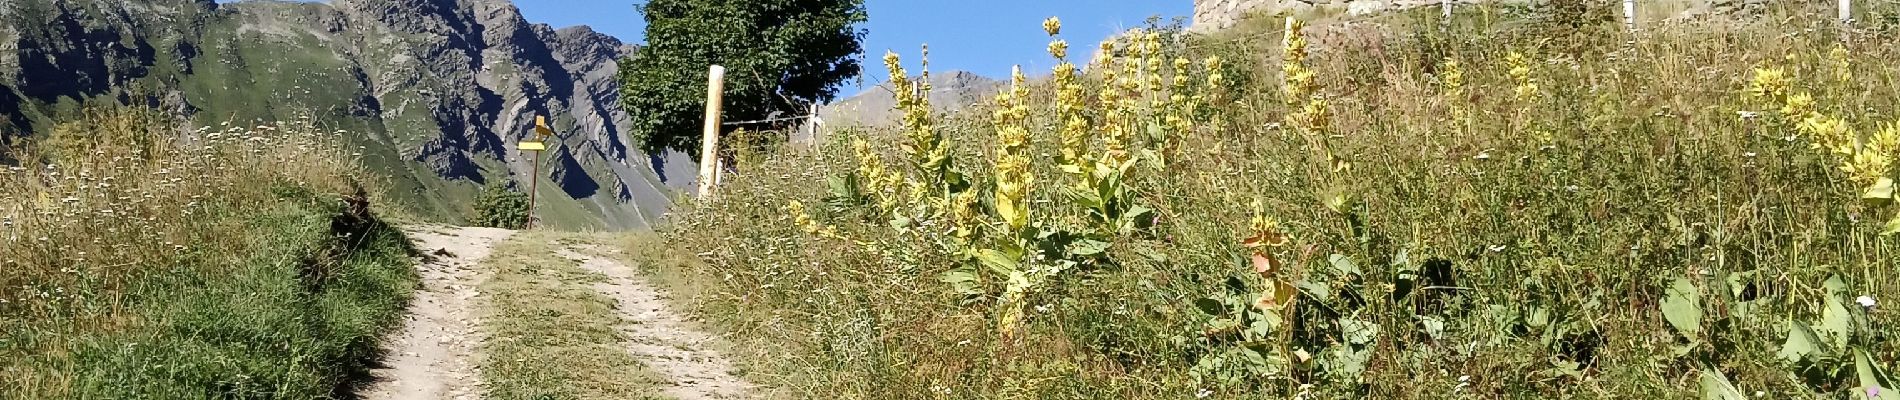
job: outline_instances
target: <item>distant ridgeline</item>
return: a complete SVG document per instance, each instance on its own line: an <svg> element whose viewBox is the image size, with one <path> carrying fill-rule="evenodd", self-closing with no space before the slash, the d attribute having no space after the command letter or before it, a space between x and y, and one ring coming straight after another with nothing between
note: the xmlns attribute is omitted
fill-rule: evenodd
<svg viewBox="0 0 1900 400"><path fill-rule="evenodd" d="M1192 21L1193 29L1202 31L1225 29L1252 15L1267 15L1320 8L1345 11L1349 14L1360 15L1384 11L1423 6L1439 6L1443 0L1193 0L1195 5ZM1654 12L1656 16L1671 17L1691 13L1717 11L1755 5L1767 0L1641 0L1643 10ZM1492 3L1528 3L1532 0L1488 0ZM1468 4L1487 0L1449 0L1455 4ZM1639 20L1647 17L1639 16Z"/></svg>
<svg viewBox="0 0 1900 400"><path fill-rule="evenodd" d="M350 134L365 163L387 178L392 195L418 212L456 222L468 216L469 204L483 184L515 182L526 191L531 163L513 144L531 135L535 115L546 115L559 135L544 156L541 218L558 227L640 228L649 225L670 206L673 188L690 187L694 166L681 154L648 155L628 140L628 117L619 107L618 59L634 55L638 49L583 26L558 29L527 22L507 0L332 0L328 2L247 1L220 5L211 0L126 0L106 1L0 0L0 142L40 133L92 103L151 105L189 118L196 125L216 127L309 117Z"/></svg>

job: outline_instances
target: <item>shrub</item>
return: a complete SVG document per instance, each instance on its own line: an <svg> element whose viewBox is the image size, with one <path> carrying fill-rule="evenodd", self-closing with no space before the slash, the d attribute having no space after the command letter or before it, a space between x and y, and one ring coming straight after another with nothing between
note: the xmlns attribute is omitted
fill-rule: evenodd
<svg viewBox="0 0 1900 400"><path fill-rule="evenodd" d="M529 217L528 195L514 190L507 183L496 183L486 186L474 203L474 208L476 215L473 222L479 226L512 229L521 229L527 224Z"/></svg>

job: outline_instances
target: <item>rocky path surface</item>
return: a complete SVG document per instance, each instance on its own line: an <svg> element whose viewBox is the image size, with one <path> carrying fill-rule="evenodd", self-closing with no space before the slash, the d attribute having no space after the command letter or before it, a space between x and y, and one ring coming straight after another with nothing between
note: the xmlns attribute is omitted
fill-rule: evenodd
<svg viewBox="0 0 1900 400"><path fill-rule="evenodd" d="M385 343L385 364L371 372L375 380L359 394L362 399L477 399L481 397L481 378L476 350L480 342L477 319L480 312L475 298L483 275L477 267L496 245L513 235L515 231L489 228L449 227L411 227L404 230L424 256L418 266L420 281L403 328Z"/></svg>
<svg viewBox="0 0 1900 400"><path fill-rule="evenodd" d="M403 327L384 343L384 364L371 372L374 379L358 392L358 398L370 400L418 399L482 399L483 389L478 347L486 339L480 331L481 296L477 288L490 274L479 267L496 246L512 237L516 231L488 228L424 226L404 228L417 250L424 254L417 267L421 280ZM694 327L686 316L667 308L663 292L640 276L638 271L609 256L619 251L586 244L561 245L557 240L551 248L552 255L577 262L582 268L607 278L588 285L616 303L625 339L621 347L668 381L655 389L669 397L684 400L747 398L757 387L734 375L734 365L712 348L715 336Z"/></svg>
<svg viewBox="0 0 1900 400"><path fill-rule="evenodd" d="M709 346L717 341L715 336L693 326L685 315L673 311L666 306L663 292L642 278L638 271L619 261L597 255L603 252L616 252L590 247L572 247L556 251L556 255L579 262L582 268L606 276L607 280L593 284L594 289L615 300L618 312L627 323L621 328L627 338L623 346L652 370L668 378L671 384L659 389L669 397L684 400L719 399L744 399L757 387L735 375L732 363Z"/></svg>

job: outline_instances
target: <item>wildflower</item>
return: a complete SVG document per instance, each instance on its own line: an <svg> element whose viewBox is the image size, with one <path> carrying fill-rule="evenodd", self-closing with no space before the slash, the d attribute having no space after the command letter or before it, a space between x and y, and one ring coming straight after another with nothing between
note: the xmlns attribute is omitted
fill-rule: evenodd
<svg viewBox="0 0 1900 400"><path fill-rule="evenodd" d="M1463 101L1464 75L1460 63L1455 59L1448 57L1441 62L1441 74L1442 96L1446 99L1451 115L1455 120L1462 121L1468 119L1469 111Z"/></svg>
<svg viewBox="0 0 1900 400"><path fill-rule="evenodd" d="M1043 22L1043 27L1048 34L1052 36L1059 35L1061 31L1061 22L1058 17L1053 17L1053 16Z"/></svg>
<svg viewBox="0 0 1900 400"><path fill-rule="evenodd" d="M1539 94L1539 87L1532 75L1532 65L1529 59L1521 53L1513 51L1506 56L1506 63L1509 69L1508 74L1515 83L1514 94L1519 101L1527 101L1535 99Z"/></svg>
<svg viewBox="0 0 1900 400"><path fill-rule="evenodd" d="M1785 71L1780 68L1756 68L1747 90L1748 94L1752 97L1760 99L1778 100L1784 97L1792 84L1787 77Z"/></svg>
<svg viewBox="0 0 1900 400"><path fill-rule="evenodd" d="M996 184L994 205L998 213L1013 231L1019 231L1028 225L1028 197L1033 178L1030 173L1028 155L1029 133L1025 122L1028 111L1024 102L1028 96L1025 77L1019 66L1014 70L1011 90L997 96L998 109L994 112L994 123L997 133L997 155L993 168Z"/></svg>
<svg viewBox="0 0 1900 400"><path fill-rule="evenodd" d="M1199 399L1201 398L1205 398L1213 394L1213 391L1203 388L1198 390L1195 394L1195 398Z"/></svg>
<svg viewBox="0 0 1900 400"><path fill-rule="evenodd" d="M1856 302L1864 308L1870 309L1875 307L1876 305L1875 299L1870 296L1863 295L1856 298Z"/></svg>
<svg viewBox="0 0 1900 400"><path fill-rule="evenodd" d="M1833 74L1837 81L1842 83L1846 83L1852 80L1853 76L1852 71L1852 61L1850 57L1850 52L1843 45L1837 44L1829 54L1830 63L1833 70Z"/></svg>
<svg viewBox="0 0 1900 400"><path fill-rule="evenodd" d="M1759 117L1759 113L1752 111L1738 111L1738 115L1740 119L1745 120L1753 120Z"/></svg>

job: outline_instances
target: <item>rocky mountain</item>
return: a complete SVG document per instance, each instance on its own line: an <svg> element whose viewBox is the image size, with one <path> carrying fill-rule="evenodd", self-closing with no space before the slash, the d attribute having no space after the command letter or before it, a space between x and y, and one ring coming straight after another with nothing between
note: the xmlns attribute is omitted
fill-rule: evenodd
<svg viewBox="0 0 1900 400"><path fill-rule="evenodd" d="M468 205L481 185L511 181L525 189L529 179L540 179L541 217L551 224L575 228L638 228L648 226L670 206L676 189L690 186L694 168L683 154L644 154L628 142L628 118L619 106L618 60L638 53L634 47L583 26L557 29L527 21L508 0L333 0L327 3L256 0L220 4L210 0L5 0L0 3L0 140L35 134L88 103L111 102L153 105L183 115L200 125L290 120L305 116L350 133L351 144L363 147L364 163L387 178L397 200L422 213L454 221L469 215ZM515 148L515 142L532 137L536 115L547 116L559 136L542 157L541 176L532 176L532 158Z"/></svg>
<svg viewBox="0 0 1900 400"><path fill-rule="evenodd" d="M819 116L828 125L833 127L864 126L870 127L896 125L903 115L892 108L896 105L895 95L888 83L870 89L860 94L820 107ZM943 112L951 112L993 97L1006 86L1007 82L984 77L970 72L956 70L930 74L929 82L932 87L929 98L933 109Z"/></svg>

